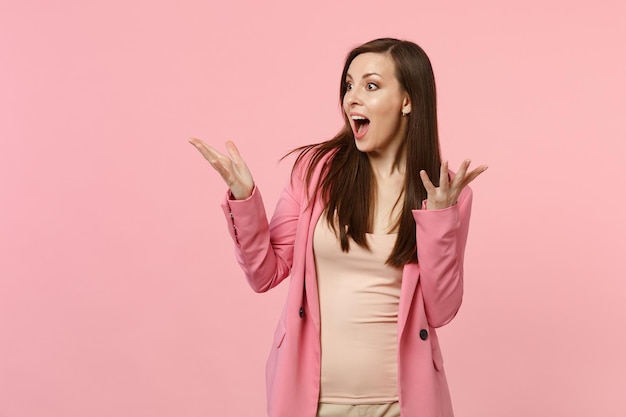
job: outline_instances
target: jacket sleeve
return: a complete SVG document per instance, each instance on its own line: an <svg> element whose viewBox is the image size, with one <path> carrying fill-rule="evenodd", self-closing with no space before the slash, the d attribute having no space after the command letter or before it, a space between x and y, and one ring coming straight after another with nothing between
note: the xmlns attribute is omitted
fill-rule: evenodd
<svg viewBox="0 0 626 417"><path fill-rule="evenodd" d="M456 205L440 210L414 210L413 214L416 224L416 236L418 260L420 275L420 283L423 293L426 314L428 322L431 327L440 327L451 321L459 310L462 301L463 291L463 271L464 253L468 234L472 200L472 190L468 187L464 188Z"/></svg>
<svg viewBox="0 0 626 417"><path fill-rule="evenodd" d="M231 236L235 243L235 252L236 258L246 277L249 284L255 292L264 292L276 286L290 274L292 264L295 238L300 211L300 195L302 190L299 175L293 174L291 179L280 195L272 220L268 222L263 202L259 190L255 187L251 196L245 200L232 200L228 192L222 206Z"/></svg>

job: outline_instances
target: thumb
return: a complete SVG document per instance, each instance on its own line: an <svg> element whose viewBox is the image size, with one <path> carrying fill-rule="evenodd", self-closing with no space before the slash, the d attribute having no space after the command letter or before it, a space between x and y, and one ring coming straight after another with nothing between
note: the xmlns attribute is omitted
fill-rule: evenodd
<svg viewBox="0 0 626 417"><path fill-rule="evenodd" d="M236 161L243 161L243 160L239 151L235 144L231 141L227 141L225 145L226 145L226 147L227 151L232 159Z"/></svg>

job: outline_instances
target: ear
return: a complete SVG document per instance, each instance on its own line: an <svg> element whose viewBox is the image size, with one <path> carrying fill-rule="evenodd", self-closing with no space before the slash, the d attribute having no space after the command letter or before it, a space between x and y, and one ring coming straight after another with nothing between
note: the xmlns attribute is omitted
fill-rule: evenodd
<svg viewBox="0 0 626 417"><path fill-rule="evenodd" d="M402 109L401 111L403 115L408 115L411 111L411 101L408 95L408 94L405 93L403 97L402 105Z"/></svg>

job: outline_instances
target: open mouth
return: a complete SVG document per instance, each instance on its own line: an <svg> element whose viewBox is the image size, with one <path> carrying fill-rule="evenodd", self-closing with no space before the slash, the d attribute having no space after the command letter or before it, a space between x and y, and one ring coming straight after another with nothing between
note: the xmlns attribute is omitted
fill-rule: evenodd
<svg viewBox="0 0 626 417"><path fill-rule="evenodd" d="M357 137L362 137L367 131L369 127L370 121L366 118L362 116L353 115L351 117L354 122L354 132Z"/></svg>

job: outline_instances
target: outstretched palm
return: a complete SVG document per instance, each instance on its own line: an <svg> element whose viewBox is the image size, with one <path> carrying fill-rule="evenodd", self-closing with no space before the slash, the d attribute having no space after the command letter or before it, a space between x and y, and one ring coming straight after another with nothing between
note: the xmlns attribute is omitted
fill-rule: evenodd
<svg viewBox="0 0 626 417"><path fill-rule="evenodd" d="M234 143L230 141L226 142L226 147L228 152L228 156L220 153L210 146L198 139L190 137L189 142L194 145L215 170L220 174L236 199L241 200L248 198L252 194L254 187L254 183L252 175Z"/></svg>
<svg viewBox="0 0 626 417"><path fill-rule="evenodd" d="M441 165L439 187L435 187L430 180L427 174L424 170L420 171L420 176L427 192L427 209L441 209L449 207L457 203L458 198L462 190L479 175L488 168L484 165L480 166L469 172L467 171L471 162L470 160L465 160L461 165L458 171L455 175L451 182L449 181L448 170L448 161L443 161Z"/></svg>

